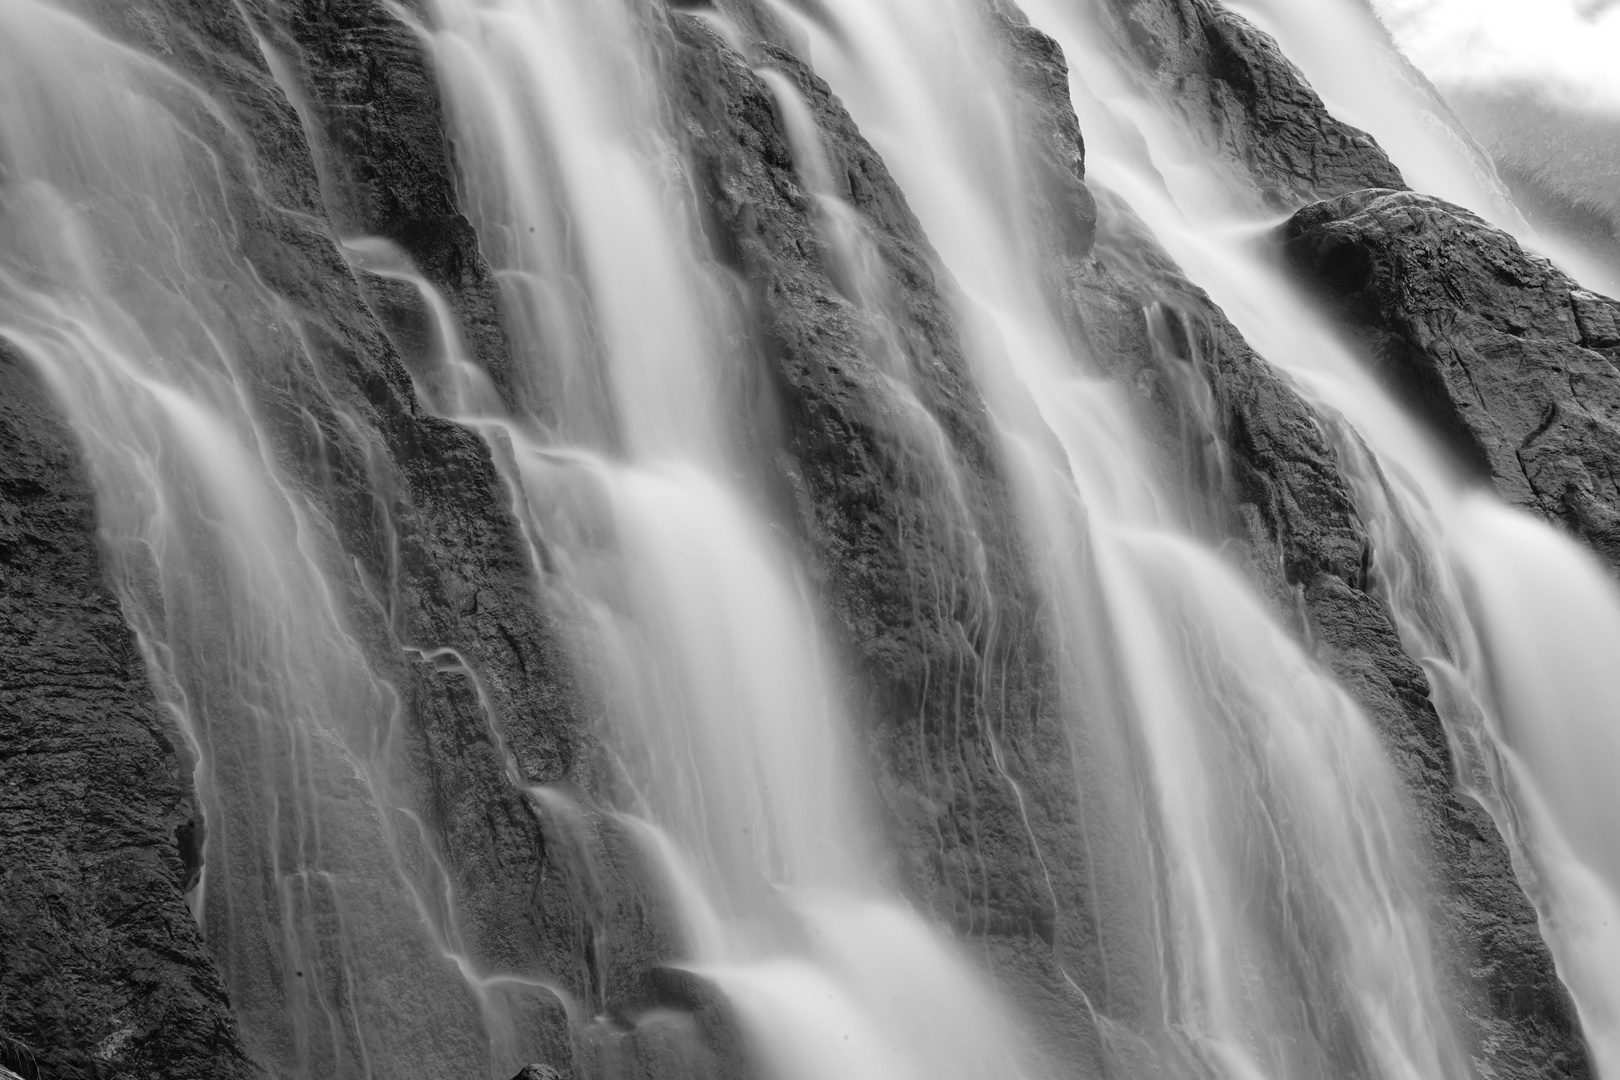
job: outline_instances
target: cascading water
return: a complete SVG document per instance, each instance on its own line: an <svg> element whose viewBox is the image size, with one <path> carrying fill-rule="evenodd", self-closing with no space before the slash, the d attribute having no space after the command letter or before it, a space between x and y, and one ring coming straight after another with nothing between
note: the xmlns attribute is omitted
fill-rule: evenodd
<svg viewBox="0 0 1620 1080"><path fill-rule="evenodd" d="M281 188L220 104L170 69L41 0L0 0L0 337L42 370L86 446L117 586L161 694L191 743L207 828L205 873L191 896L255 1055L277 1077L505 1076L556 1046L544 1017L560 1001L581 1070L605 1077L706 1072L679 1049L653 1067L615 1042L680 1026L662 1009L617 1015L600 940L582 981L485 942L525 934L478 907L435 821L471 815L512 850L541 845L584 897L610 857L646 864L679 923L666 968L719 990L762 1069L791 1080L1035 1077L1055 1070L1003 988L898 896L870 810L863 747L807 575L773 521L755 457L761 445L737 288L701 249L694 187L665 101L662 8L630 0L438 0L388 6L435 58L464 206L495 276L514 356L510 373L488 372L463 342L451 305L389 241L325 236L316 193ZM1042 591L1087 850L1098 972L1061 971L1101 1038L1104 1068L1138 1076L1460 1078L1475 1074L1453 1028L1400 785L1367 718L1210 543L1138 428L1135 403L1063 318L1051 276L1065 256L1040 223L1041 167L1005 48L1011 17L971 0L772 0L899 181L957 287L955 316L989 410ZM1408 649L1425 662L1466 773L1515 845L1604 1069L1617 1068L1613 921L1620 870L1602 764L1620 759L1602 717L1604 658L1620 646L1620 605L1606 576L1569 543L1463 488L1425 441L1249 245L1257 220L1127 69L1126 53L1082 0L1032 0L1024 6L1077 63L1076 99L1096 181L1133 208L1262 352L1344 420L1342 449ZM242 217L266 210L377 296L396 286L418 301L433 326L409 373L423 411L488 447L536 577L580 615L567 645L598 693L607 805L593 808L572 785L531 783L477 658L433 644L405 612L387 408L343 392L320 298L287 299L238 250ZM976 580L975 618L995 607L962 469L916 381L877 243L836 182L799 84L764 52L745 58L768 88L844 301L861 315L885 424ZM412 709L475 717L493 753L417 743L401 719ZM318 126L268 39L259 43L316 145ZM1179 346L1172 315L1154 308L1146 321L1168 364ZM383 574L342 535L369 513ZM704 17L746 55L745 36L712 11ZM515 872L492 891L544 888Z"/></svg>

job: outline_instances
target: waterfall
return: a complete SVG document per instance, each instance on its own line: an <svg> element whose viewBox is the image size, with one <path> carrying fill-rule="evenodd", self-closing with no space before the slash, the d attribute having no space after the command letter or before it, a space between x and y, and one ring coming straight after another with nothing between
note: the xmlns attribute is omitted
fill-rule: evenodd
<svg viewBox="0 0 1620 1080"><path fill-rule="evenodd" d="M1609 659L1620 646L1620 591L1578 545L1475 489L1256 242L1277 221L1139 71L1103 0L981 0L767 0L676 11L652 0L389 0L376 6L432 61L458 202L489 275L505 354L476 339L452 289L481 271L431 269L401 240L351 228L343 157L275 5L230 5L258 57L242 94L275 118L278 143L182 66L185 43L47 0L0 0L0 339L41 373L79 440L95 487L107 570L192 771L204 829L202 872L187 894L255 1061L276 1078L506 1077L539 1060L594 1078L766 1076L795 1080L1106 1076L1413 1080L1474 1077L1411 795L1378 722L1315 649L1301 595L1215 525L1231 474L1195 333L1166 303L1138 312L1188 460L1179 461L1108 344L1076 327L1091 199L1041 126L1016 44L1036 26L1062 45L1104 230L1137 220L1321 418L1371 540L1370 567L1409 654L1423 665L1461 777L1506 839L1603 1074L1620 1077L1620 872ZM848 349L819 390L861 417L844 432L894 492L826 480L850 518L888 497L908 505L864 554L812 510L817 480L788 452L792 380L768 366L797 345L762 327L759 257L716 250L713 202L750 203L696 160L677 52L696 39L722 57L708 77L756 86L811 239L794 241L829 286L807 300ZM1355 4L1240 3L1413 180L1531 237L1482 153L1435 106ZM1334 51L1343 37L1379 72L1364 92ZM913 657L875 627L887 617L929 644ZM990 845L1028 854L1014 883L986 857ZM868 143L881 183L839 156ZM893 183L882 221L856 191Z"/></svg>

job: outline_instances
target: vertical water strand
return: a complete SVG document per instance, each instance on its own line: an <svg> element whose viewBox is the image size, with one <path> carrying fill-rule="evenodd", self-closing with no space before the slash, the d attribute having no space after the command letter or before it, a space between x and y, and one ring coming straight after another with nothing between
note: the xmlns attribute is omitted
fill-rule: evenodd
<svg viewBox="0 0 1620 1080"><path fill-rule="evenodd" d="M1139 881L1153 918L1135 929L1146 941L1124 959L1147 967L1137 977L1162 989L1100 1004L1164 1055L1209 1076L1334 1075L1359 1069L1390 1077L1466 1074L1435 985L1400 795L1364 716L1281 632L1230 570L1186 539L1180 511L1157 481L1148 453L1132 434L1129 403L1068 340L1043 300L1050 259L1024 199L1030 170L1013 129L1019 110L994 47L999 31L975 6L895 3L827 3L817 19L778 4L812 42L814 60L889 162L963 291L978 371L1023 484L1028 528L1053 559L1046 569L1064 603L1058 635L1067 648L1076 739L1112 749L1124 775L1088 774L1116 794L1093 833L1130 832L1139 813L1150 845L1120 876ZM1110 694L1096 642L1113 640L1123 667L1123 703ZM1148 792L1148 806L1132 808L1133 789Z"/></svg>
<svg viewBox="0 0 1620 1080"><path fill-rule="evenodd" d="M532 354L536 379L551 379L586 336L601 374L571 384L610 388L602 428L577 435L547 425L547 410L590 416L591 390L525 405L537 427L515 437L520 469L537 514L547 514L548 491L568 483L596 493L581 519L536 523L570 563L562 572L591 603L618 658L625 731L617 752L647 761L685 761L688 769L629 771L649 780L643 808L680 837L715 881L736 882L760 853L766 867L810 857L834 880L837 855L813 855L822 826L799 817L809 806L848 807L836 789L838 735L809 613L785 563L732 490L725 453L728 409L724 306L703 281L709 271L692 253L673 145L664 135L654 74L657 68L636 21L647 14L614 2L587 13L576 5L515 3L480 7L442 4L433 36L458 131L467 133L462 159L468 198L508 294L529 293L509 306L519 313L573 291L578 302L538 340L519 343ZM721 762L720 774L739 778L762 769L776 784L700 783ZM802 827L803 833L769 856L751 849ZM792 808L759 802L773 788ZM748 823L765 823L762 835L742 840ZM770 722L783 709L798 711L794 722ZM547 226L566 219L567 240ZM775 736L805 739L801 746L780 745Z"/></svg>
<svg viewBox="0 0 1620 1080"><path fill-rule="evenodd" d="M361 640L378 626L352 623L351 586L333 527L287 467L303 439L342 438L340 409L325 397L319 365L291 308L267 290L237 252L238 195L263 195L250 151L225 114L199 88L71 16L25 0L0 11L0 339L40 367L86 449L117 590L151 663L154 683L190 741L206 833L203 876L192 899L255 1057L287 1077L475 1075L487 1068L488 1046L475 1001L434 933L432 912L409 874L433 854L410 840L411 799L395 790L400 694L372 668Z"/></svg>
<svg viewBox="0 0 1620 1080"><path fill-rule="evenodd" d="M467 208L517 321L516 339L537 390L522 403L556 426L559 441L624 447L632 454L675 455L713 462L719 450L717 356L722 328L710 322L718 308L685 247L685 207L671 194L679 166L674 145L662 133L657 62L635 24L651 14L619 0L585 10L574 4L513 2L482 5L436 4L434 43L457 136L465 143Z"/></svg>

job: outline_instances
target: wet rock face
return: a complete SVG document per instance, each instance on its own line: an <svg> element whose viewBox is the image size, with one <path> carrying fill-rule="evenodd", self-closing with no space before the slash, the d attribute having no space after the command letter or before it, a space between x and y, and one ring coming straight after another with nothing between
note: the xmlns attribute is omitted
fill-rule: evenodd
<svg viewBox="0 0 1620 1080"><path fill-rule="evenodd" d="M1330 116L1320 99L1272 39L1215 0L1108 0L1107 7L1118 40L1134 51L1165 102L1177 111L1217 158L1235 166L1237 175L1252 187L1256 207L1270 211L1291 210L1305 202L1368 187L1405 188L1401 174L1369 135Z"/></svg>
<svg viewBox="0 0 1620 1080"><path fill-rule="evenodd" d="M281 65L313 138L309 151L320 176L325 209L338 236L380 236L399 244L420 271L453 305L460 334L500 390L511 395L515 376L498 308L497 289L471 224L456 201L452 147L448 143L435 74L416 31L386 6L371 0L339 0L333 3L260 6L251 9L267 58Z"/></svg>
<svg viewBox="0 0 1620 1080"><path fill-rule="evenodd" d="M199 1080L253 1076L224 990L181 893L196 881L199 818L191 786L192 758L175 723L153 700L141 651L104 576L96 539L94 499L77 444L30 364L0 343L0 657L0 986L0 1063L26 1078L175 1077Z"/></svg>
<svg viewBox="0 0 1620 1080"><path fill-rule="evenodd" d="M1282 232L1288 261L1362 342L1380 376L1415 410L1428 419L1460 457L1510 502L1559 524L1586 541L1612 566L1620 566L1620 373L1620 303L1584 290L1545 260L1528 254L1510 237L1466 211L1429 196L1369 190L1308 207L1289 220Z"/></svg>
<svg viewBox="0 0 1620 1080"><path fill-rule="evenodd" d="M1584 291L1544 260L1525 253L1513 239L1468 212L1430 196L1371 189L1305 207L1278 233L1288 262L1353 337L1359 338L1376 374L1450 446L1458 459L1509 501L1581 536L1612 566L1620 564L1615 469L1620 459L1620 372L1614 364L1620 344L1615 322L1620 303ZM1469 1006L1469 1019L1502 1049L1504 1075L1591 1076L1577 1018L1539 934L1534 912L1515 884L1491 821L1472 803L1452 796L1430 830L1448 891L1442 901L1474 966L1474 983L1485 995ZM1431 779L1437 798L1450 770Z"/></svg>
<svg viewBox="0 0 1620 1080"><path fill-rule="evenodd" d="M552 1067L542 1064L532 1064L525 1066L512 1080L562 1080L561 1075Z"/></svg>

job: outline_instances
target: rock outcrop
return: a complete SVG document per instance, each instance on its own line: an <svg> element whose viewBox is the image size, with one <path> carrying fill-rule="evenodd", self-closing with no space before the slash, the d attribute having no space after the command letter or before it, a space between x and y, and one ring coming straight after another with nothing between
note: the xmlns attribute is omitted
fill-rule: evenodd
<svg viewBox="0 0 1620 1080"><path fill-rule="evenodd" d="M1270 211L1291 210L1308 201L1368 187L1405 188L1401 174L1369 135L1332 117L1316 93L1270 37L1216 0L1107 0L1104 20L1117 42L1137 54L1137 69L1166 105L1194 131L1215 160L1233 167L1234 175L1251 189L1255 207Z"/></svg>
<svg viewBox="0 0 1620 1080"><path fill-rule="evenodd" d="M1525 252L1514 239L1465 210L1425 195L1372 190L1318 203L1297 212L1282 230L1288 262L1360 341L1375 370L1392 391L1443 437L1461 462L1509 501L1565 528L1595 549L1612 566L1620 566L1620 316L1620 303L1585 290L1548 262Z"/></svg>
<svg viewBox="0 0 1620 1080"><path fill-rule="evenodd" d="M509 753L533 782L568 776L589 748L587 711L552 626L530 600L538 583L489 446L473 432L427 414L415 398L406 364L373 307L382 284L355 273L333 235L372 230L397 238L437 277L466 285L453 293L476 327L487 284L465 223L442 197L450 182L442 128L398 100L437 101L415 40L375 4L363 11L304 4L287 32L247 24L239 7L155 1L87 6L106 34L156 55L213 98L236 126L198 125L235 231L222 279L238 284L236 258L251 266L255 283L230 300L242 319L220 343L244 361L244 393L265 420L265 435L316 525L368 677L397 691L405 717L396 781L446 857L440 886L463 900L458 916L470 963L485 970L543 970L594 1011L653 998L644 961L623 957L669 928L641 911L652 897L624 837L603 841L621 857L600 870L623 887L614 902L633 926L607 950L589 951L593 923L613 914L579 897L561 839L546 836L531 804L511 783ZM122 621L97 568L77 567L58 593L6 587L20 625L59 625L82 634L85 685L114 684L129 701L101 711L76 706L82 761L55 744L61 776L38 770L1 825L17 890L6 906L33 935L26 949L6 949L0 1031L47 1054L85 1055L79 1070L44 1075L158 1077L251 1075L244 1053L273 1070L366 1052L341 1031L294 1038L280 1016L295 980L331 978L334 997L343 995L343 972L283 970L285 912L271 891L208 909L209 955L181 897L208 819L192 812L189 770L164 761L181 744L177 727L159 710L128 636L97 644ZM376 59L353 39L385 21L417 57L417 82L400 91L404 62L379 86L394 96L345 129L407 143L428 167L397 147L371 151L402 156L391 175L418 185L405 193L369 176L371 200L351 199L328 219L326 197L348 181L317 170L305 123L287 93L299 89L293 29L327 45L315 84L348 105ZM32 805L44 812L58 784L87 789L95 816L128 819L128 850L106 857L107 837L77 826L33 842ZM58 444L29 458L23 491L75 484L77 537L51 540L66 552L93 553L94 523L77 451ZM415 955L420 993L438 993L431 1012L478 1031L473 990L437 955ZM539 989L515 1005L525 1032L520 1058L569 1055L561 1003ZM398 1076L407 1068L457 1075L487 1069L488 1040L457 1035L436 1044L437 1059L395 1063L372 1046L373 1066ZM364 860L339 850L311 855L307 870L392 886L385 842L372 834ZM222 769L251 758L252 721L226 706L210 722ZM289 794L245 787L222 807L236 836L264 835L264 803ZM16 390L36 427L61 442L43 395ZM56 867L75 868L79 921L52 914L70 889ZM87 761L125 789L115 802L78 773ZM10 748L30 730L9 724L0 734L8 767L30 763ZM397 911L360 912L356 937L401 917ZM367 793L351 780L337 795L363 820ZM284 49L280 83L253 30ZM261 873L239 850L234 868L223 850L216 872ZM309 128L332 121L323 98L307 111ZM145 953L157 932L167 934L159 964ZM244 1039L226 1008L255 1019ZM57 965L84 978L38 979ZM79 868L105 863L105 886ZM231 948L226 987L216 966ZM93 946L96 969L74 953ZM116 673L89 667L102 655Z"/></svg>

